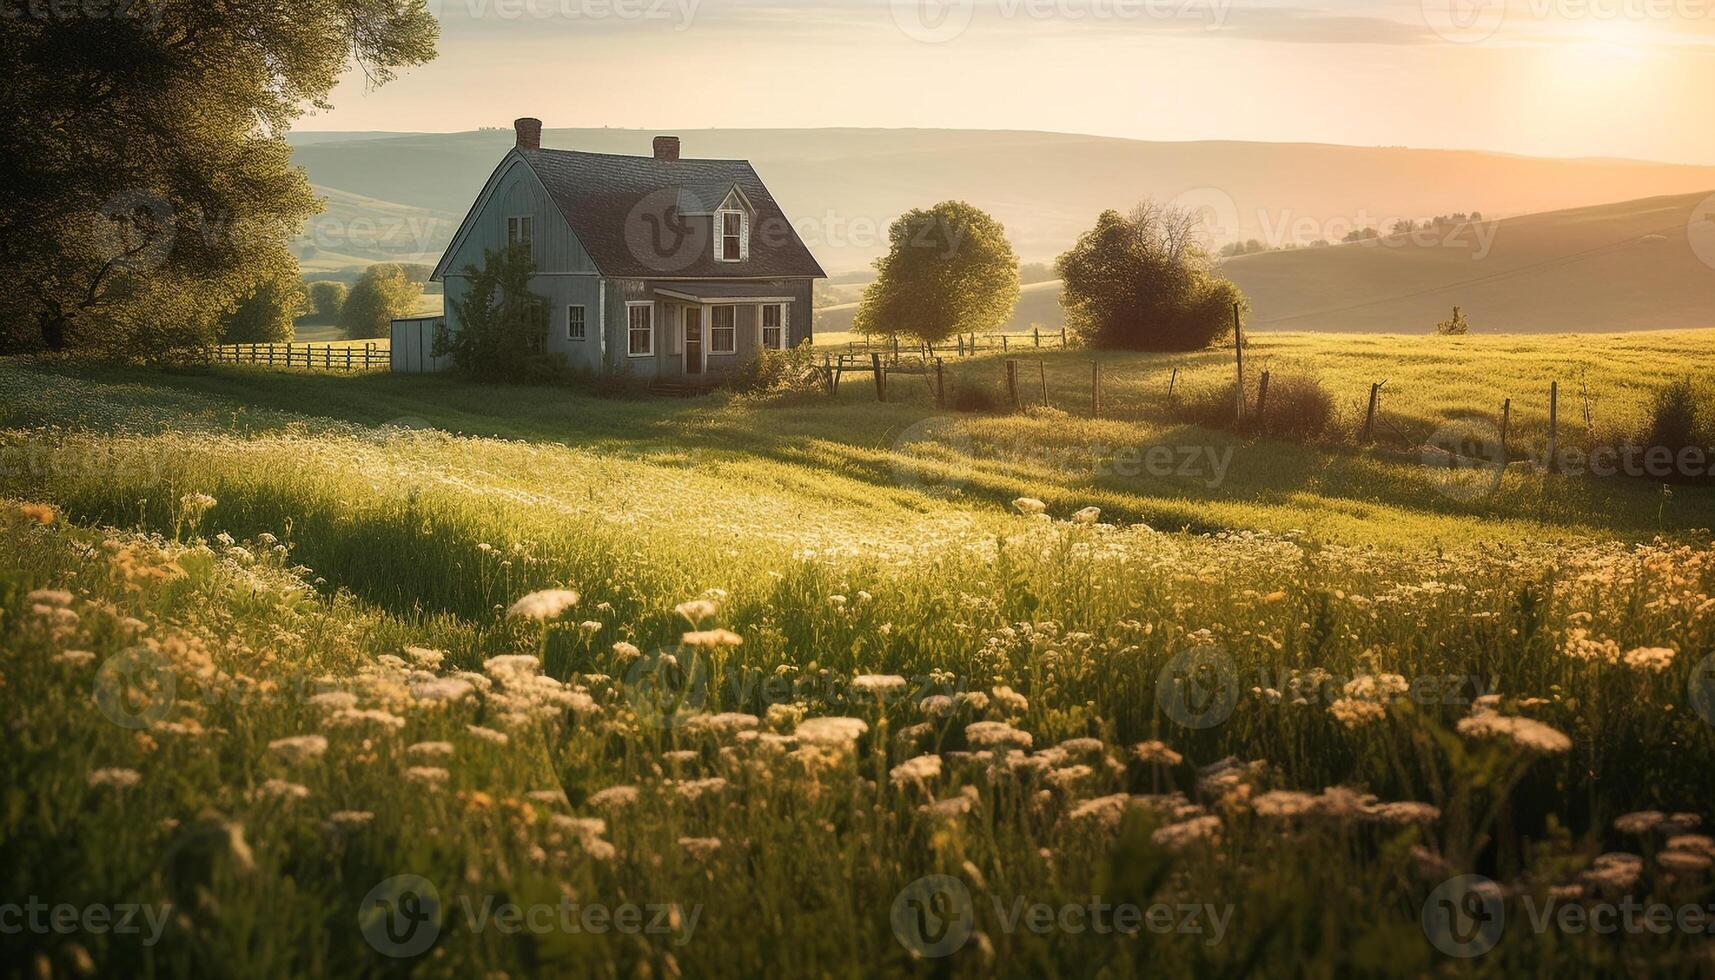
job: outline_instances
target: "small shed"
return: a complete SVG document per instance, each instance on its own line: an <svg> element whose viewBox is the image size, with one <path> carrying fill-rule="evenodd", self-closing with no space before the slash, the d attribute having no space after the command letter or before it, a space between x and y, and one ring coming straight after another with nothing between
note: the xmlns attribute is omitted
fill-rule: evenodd
<svg viewBox="0 0 1715 980"><path fill-rule="evenodd" d="M450 366L450 357L433 357L434 342L438 331L445 328L445 315L425 315L391 320L391 349L390 370L394 373L424 373L444 371Z"/></svg>

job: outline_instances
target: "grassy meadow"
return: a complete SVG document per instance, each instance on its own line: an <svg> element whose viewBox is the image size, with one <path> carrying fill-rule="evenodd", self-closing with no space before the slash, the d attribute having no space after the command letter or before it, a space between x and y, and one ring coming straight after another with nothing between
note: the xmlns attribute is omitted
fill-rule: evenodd
<svg viewBox="0 0 1715 980"><path fill-rule="evenodd" d="M562 387L489 387L434 376L339 376L233 367L156 370L0 361L0 672L9 736L0 824L0 903L134 910L136 929L44 926L0 933L9 972L48 975L756 976L1347 975L1707 975L1715 961L1702 925L1600 931L1570 923L1625 902L1667 910L1711 909L1715 756L1715 491L1506 467L1499 479L1428 466L1417 446L1435 432L1484 425L1512 398L1511 454L1542 451L1549 382L1559 380L1562 445L1617 445L1641 426L1654 385L1686 375L1707 389L1715 331L1542 338L1256 335L1249 370L1316 377L1335 398L1332 424L1309 442L1197 425L1193 407L1220 401L1233 354L1103 355L1104 415L1090 418L1088 352L1022 353L1023 413L963 413L935 408L924 377L897 375L884 405L866 375L846 377L838 394L603 399ZM949 389L1001 390L1002 359L947 361ZM1355 439L1369 384L1387 379L1375 446Z"/></svg>

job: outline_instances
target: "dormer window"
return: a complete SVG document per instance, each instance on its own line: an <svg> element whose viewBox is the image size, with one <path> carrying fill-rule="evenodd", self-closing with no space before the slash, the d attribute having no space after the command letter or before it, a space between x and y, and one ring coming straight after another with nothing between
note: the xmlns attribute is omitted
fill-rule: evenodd
<svg viewBox="0 0 1715 980"><path fill-rule="evenodd" d="M716 213L717 231L715 257L717 261L736 262L746 257L748 251L746 229L747 222L745 212L738 210L721 210Z"/></svg>

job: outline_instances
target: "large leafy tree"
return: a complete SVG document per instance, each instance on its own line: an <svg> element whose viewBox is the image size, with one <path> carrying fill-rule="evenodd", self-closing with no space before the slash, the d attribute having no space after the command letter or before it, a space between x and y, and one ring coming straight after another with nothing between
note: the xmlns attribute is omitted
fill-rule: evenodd
<svg viewBox="0 0 1715 980"><path fill-rule="evenodd" d="M409 315L416 308L422 288L410 280L399 264L377 263L366 268L347 295L341 308L340 325L350 339L364 339L390 336L392 319Z"/></svg>
<svg viewBox="0 0 1715 980"><path fill-rule="evenodd" d="M456 333L443 329L434 340L434 357L450 356L456 369L475 377L494 380L521 380L545 374L550 368L545 355L549 317L548 301L530 290L530 280L536 268L527 248L515 245L499 251L486 251L483 267L465 266L468 289L452 303L460 328Z"/></svg>
<svg viewBox="0 0 1715 980"><path fill-rule="evenodd" d="M1199 237L1199 219L1196 213L1146 201L1127 216L1111 210L1101 213L1094 228L1082 235L1072 249L1057 258L1056 267L1063 281L1061 300L1068 326L1091 347L1157 351L1184 351L1204 348L1231 331L1233 304L1243 313L1248 306L1237 286L1217 274Z"/></svg>
<svg viewBox="0 0 1715 980"><path fill-rule="evenodd" d="M220 326L220 341L228 343L271 343L291 341L294 335L294 320L305 310L307 301L303 286L297 275L283 272L256 285L248 295L240 299L233 311L222 318Z"/></svg>
<svg viewBox="0 0 1715 980"><path fill-rule="evenodd" d="M889 227L890 252L876 263L878 278L866 288L853 323L858 332L871 335L906 334L934 344L958 333L988 330L1002 325L1012 314L1019 296L1018 261L998 220L965 202L949 201L905 213Z"/></svg>
<svg viewBox="0 0 1715 980"><path fill-rule="evenodd" d="M0 264L14 285L0 293L0 350L74 349L127 357L157 357L213 339L225 318L263 286L297 270L285 242L319 206L301 170L291 166L284 133L306 106L328 107L328 94L353 61L376 83L433 56L438 27L424 0L309 0L227 3L204 0L128 0L124 2L13 5L0 22L0 183Z"/></svg>

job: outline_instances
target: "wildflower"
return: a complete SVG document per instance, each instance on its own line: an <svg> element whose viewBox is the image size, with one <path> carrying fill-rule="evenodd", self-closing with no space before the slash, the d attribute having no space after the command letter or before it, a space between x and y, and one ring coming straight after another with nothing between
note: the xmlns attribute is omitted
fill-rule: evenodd
<svg viewBox="0 0 1715 980"><path fill-rule="evenodd" d="M809 744L825 747L847 748L869 730L867 723L860 719L838 716L805 719L798 724L795 733L798 739Z"/></svg>
<svg viewBox="0 0 1715 980"><path fill-rule="evenodd" d="M556 814L551 817L550 824L557 829L581 837L600 837L607 833L607 821L596 817L580 817L561 814Z"/></svg>
<svg viewBox="0 0 1715 980"><path fill-rule="evenodd" d="M633 644L623 641L612 643L612 651L621 664L627 663L640 657L642 652Z"/></svg>
<svg viewBox="0 0 1715 980"><path fill-rule="evenodd" d="M55 511L50 505L35 503L26 503L19 505L18 510L23 516L32 520L41 525L52 525L57 517Z"/></svg>
<svg viewBox="0 0 1715 980"><path fill-rule="evenodd" d="M1012 501L1012 507L1020 514L1026 516L1034 516L1044 513L1047 505L1039 499L1027 497L1020 497Z"/></svg>
<svg viewBox="0 0 1715 980"><path fill-rule="evenodd" d="M1666 850L1657 855L1658 864L1670 871L1685 873L1709 870L1713 862L1710 855L1688 851Z"/></svg>
<svg viewBox="0 0 1715 980"><path fill-rule="evenodd" d="M718 838L708 837L680 837L678 843L693 858L697 860L707 860L720 850L723 842Z"/></svg>
<svg viewBox="0 0 1715 980"><path fill-rule="evenodd" d="M1140 761L1149 764L1176 766L1182 763L1183 759L1182 755L1168 747L1164 742L1157 740L1150 740L1138 744L1133 747L1133 753Z"/></svg>
<svg viewBox="0 0 1715 980"><path fill-rule="evenodd" d="M74 597L68 590L59 589L38 588L26 594L26 600L31 603L38 603L53 606L64 607L72 604Z"/></svg>
<svg viewBox="0 0 1715 980"><path fill-rule="evenodd" d="M968 725L965 730L965 736L968 743L978 748L1008 748L1029 749L1034 741L1032 735L1000 721L980 721Z"/></svg>
<svg viewBox="0 0 1715 980"><path fill-rule="evenodd" d="M88 772L86 779L90 787L107 787L126 789L136 786L141 780L141 774L130 768L101 768Z"/></svg>
<svg viewBox="0 0 1715 980"><path fill-rule="evenodd" d="M298 763L323 756L328 746L328 740L322 735L303 735L280 738L273 740L268 744L268 750L288 763Z"/></svg>
<svg viewBox="0 0 1715 980"><path fill-rule="evenodd" d="M443 662L446 655L444 651L408 645L403 648L405 655L417 666L429 669L438 668Z"/></svg>
<svg viewBox="0 0 1715 980"><path fill-rule="evenodd" d="M1029 708L1028 699L1007 686L996 686L990 693L995 704L1004 711L1009 713L1020 714L1027 712Z"/></svg>
<svg viewBox="0 0 1715 980"><path fill-rule="evenodd" d="M921 755L907 760L890 770L890 779L894 785L899 786L922 783L939 777L942 771L942 759L936 755Z"/></svg>
<svg viewBox="0 0 1715 980"><path fill-rule="evenodd" d="M309 791L307 787L278 778L272 778L265 781L258 789L258 795L262 797L281 799L301 799L309 797Z"/></svg>
<svg viewBox="0 0 1715 980"><path fill-rule="evenodd" d="M1275 818L1286 818L1301 817L1312 813L1316 806L1316 799L1313 795L1298 791L1274 790L1260 794L1250 801L1251 808L1260 816Z"/></svg>
<svg viewBox="0 0 1715 980"><path fill-rule="evenodd" d="M1342 725L1349 729L1359 728L1385 718L1388 712L1384 704L1374 701L1350 698L1341 698L1330 703L1328 710Z"/></svg>
<svg viewBox="0 0 1715 980"><path fill-rule="evenodd" d="M55 660L74 666L81 666L91 663L95 659L95 655L92 651L76 650L65 650L56 655Z"/></svg>
<svg viewBox="0 0 1715 980"><path fill-rule="evenodd" d="M564 589L548 589L530 593L515 601L508 609L506 614L510 617L530 619L543 622L557 618L579 602L580 597L576 592Z"/></svg>
<svg viewBox="0 0 1715 980"><path fill-rule="evenodd" d="M513 680L537 673L542 665L536 656L525 654L508 654L490 658L484 661L484 671L491 678L502 681Z"/></svg>
<svg viewBox="0 0 1715 980"><path fill-rule="evenodd" d="M1580 878L1590 885L1613 891L1626 891L1635 886L1643 871L1643 859L1634 853L1612 852L1598 856L1592 863L1592 867L1581 873Z"/></svg>
<svg viewBox="0 0 1715 980"><path fill-rule="evenodd" d="M334 711L328 718L328 725L337 728L355 728L373 725L385 729L397 730L404 727L405 719L381 709L360 709L345 708Z"/></svg>
<svg viewBox="0 0 1715 980"><path fill-rule="evenodd" d="M585 620L578 625L580 631L592 636L600 631L604 628L604 624L598 621L592 620Z"/></svg>
<svg viewBox="0 0 1715 980"><path fill-rule="evenodd" d="M354 709L358 702L357 696L351 692L341 691L328 691L313 695L309 700L310 704L320 708L332 710L345 710Z"/></svg>
<svg viewBox="0 0 1715 980"><path fill-rule="evenodd" d="M989 696L982 691L962 691L955 694L953 698L955 705L961 705L970 707L972 711L980 713L986 710L989 705Z"/></svg>
<svg viewBox="0 0 1715 980"><path fill-rule="evenodd" d="M1118 828L1130 799L1126 794L1120 793L1089 799L1080 803L1067 814L1067 820L1074 822L1090 822L1112 832Z"/></svg>
<svg viewBox="0 0 1715 980"><path fill-rule="evenodd" d="M777 703L769 705L765 716L767 725L777 731L789 727L795 727L802 721L805 711L804 707L794 704Z"/></svg>
<svg viewBox="0 0 1715 980"><path fill-rule="evenodd" d="M449 772L444 768L428 766L415 766L405 769L404 774L406 779L428 785L443 785L449 780Z"/></svg>
<svg viewBox="0 0 1715 980"><path fill-rule="evenodd" d="M905 678L897 675L860 675L853 679L853 687L859 690L883 699L901 692L908 686Z"/></svg>
<svg viewBox="0 0 1715 980"><path fill-rule="evenodd" d="M1441 815L1439 808L1427 803L1412 801L1399 801L1380 804L1370 808L1370 815L1381 822L1398 825L1431 824L1438 820Z"/></svg>
<svg viewBox="0 0 1715 980"><path fill-rule="evenodd" d="M407 755L413 758L429 760L444 760L452 757L454 753L454 747L452 743L447 741L425 741L412 744L406 748Z"/></svg>
<svg viewBox="0 0 1715 980"><path fill-rule="evenodd" d="M686 731L723 735L732 735L742 731L756 729L761 724L760 719L753 715L734 712L725 712L712 715L694 715L685 722Z"/></svg>
<svg viewBox="0 0 1715 980"><path fill-rule="evenodd" d="M495 745L503 746L509 743L510 737L505 733L489 728L472 724L467 726L467 730L471 735Z"/></svg>
<svg viewBox="0 0 1715 980"><path fill-rule="evenodd" d="M924 804L919 807L919 811L931 817L947 819L961 816L970 812L975 801L968 795L957 796Z"/></svg>
<svg viewBox="0 0 1715 980"><path fill-rule="evenodd" d="M554 789L536 790L528 791L525 795L526 799L547 805L567 805L568 801L563 789L555 788Z"/></svg>
<svg viewBox="0 0 1715 980"><path fill-rule="evenodd" d="M675 612L694 624L704 619L713 617L718 611L718 604L713 600L705 598L684 602L675 606Z"/></svg>
<svg viewBox="0 0 1715 980"><path fill-rule="evenodd" d="M1200 816L1178 823L1162 826L1154 831L1151 838L1153 842L1170 850L1181 850L1197 844L1218 839L1221 829L1221 822L1217 816Z"/></svg>
<svg viewBox="0 0 1715 980"><path fill-rule="evenodd" d="M1072 514L1070 520L1075 523L1084 524L1093 524L1100 520L1101 508L1094 506L1087 506Z"/></svg>
<svg viewBox="0 0 1715 980"><path fill-rule="evenodd" d="M725 629L716 628L711 630L686 632L682 636L681 642L685 645L710 649L738 647L744 640L737 634Z"/></svg>
<svg viewBox="0 0 1715 980"><path fill-rule="evenodd" d="M1700 834L1679 834L1668 838L1666 847L1670 850L1699 852L1711 856L1715 856L1715 838Z"/></svg>
<svg viewBox="0 0 1715 980"><path fill-rule="evenodd" d="M354 810L342 810L331 813L328 819L330 824L337 829L352 829L366 825L373 820L374 814L368 811Z"/></svg>
<svg viewBox="0 0 1715 980"><path fill-rule="evenodd" d="M410 688L411 696L418 701L438 704L459 701L475 693L475 687L469 682L460 678L446 677L413 683Z"/></svg>
<svg viewBox="0 0 1715 980"><path fill-rule="evenodd" d="M588 801L591 806L604 809L620 809L635 803L639 795L639 791L635 786L625 785L619 785L606 788L596 792L590 796Z"/></svg>
<svg viewBox="0 0 1715 980"><path fill-rule="evenodd" d="M1461 719L1455 727L1460 734L1476 738L1508 738L1518 747L1547 754L1564 753L1570 749L1571 741L1567 736L1552 727L1529 718L1502 715L1494 712L1480 712Z"/></svg>
<svg viewBox="0 0 1715 980"><path fill-rule="evenodd" d="M924 697L918 704L919 710L925 715L931 717L940 717L948 714L953 710L954 704L950 697L936 694Z"/></svg>
<svg viewBox="0 0 1715 980"><path fill-rule="evenodd" d="M1632 670L1642 673L1661 673L1670 667L1675 657L1675 652L1672 648L1656 647L1639 647L1625 653L1622 658L1625 665Z"/></svg>
<svg viewBox="0 0 1715 980"><path fill-rule="evenodd" d="M1657 828L1667 818L1663 812L1654 810L1630 812L1617 817L1613 822L1613 827L1621 833L1634 834L1645 834Z"/></svg>

